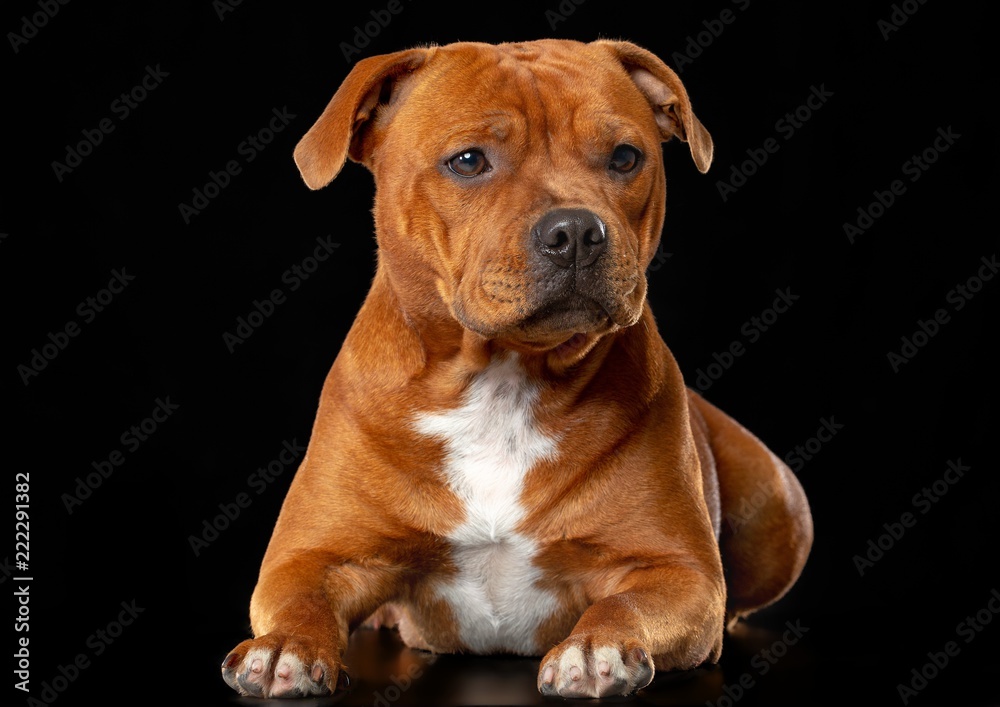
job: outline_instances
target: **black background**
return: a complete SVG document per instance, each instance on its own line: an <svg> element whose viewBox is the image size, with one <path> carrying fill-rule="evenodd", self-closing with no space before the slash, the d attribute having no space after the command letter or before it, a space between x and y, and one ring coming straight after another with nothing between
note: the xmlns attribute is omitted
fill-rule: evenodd
<svg viewBox="0 0 1000 707"><path fill-rule="evenodd" d="M61 705L100 695L152 703L221 704L234 699L217 674L220 660L248 632L247 607L256 571L293 470L289 468L258 495L247 479L291 441L307 442L320 387L367 288L374 266L371 174L351 163L325 191L309 192L293 164L291 152L358 58L435 41L624 38L645 46L681 70L698 115L715 138L715 163L707 176L696 172L684 144L667 143L668 206L662 265L649 273L651 301L663 334L690 382L735 340L748 345L705 394L756 433L780 456L809 440L830 417L843 428L797 471L815 513L816 542L805 574L785 600L754 617L749 635L728 640L720 668L659 681L636 699L663 704L717 704L746 673L754 680L737 704L903 704L896 688L952 640L961 651L909 704L997 704L998 619L966 644L958 623L986 608L997 577L996 331L999 282L989 281L959 312L947 295L999 250L993 213L998 158L990 99L996 84L987 4L902 3L917 12L885 39L878 23L900 11L884 1L849 9L833 3L657 3L657 12L624 0L588 0L552 27L557 0L531 5L402 2L402 11L347 61L342 48L385 4L244 3L221 16L212 3L69 3L16 52L4 42L4 184L0 222L4 325L2 375L6 489L12 496L16 472L30 472L31 566L31 694L37 698L81 652L91 661L56 697ZM392 703L533 703L536 661L444 657ZM359 646L352 705L383 698L401 657L390 635ZM221 337L276 287L287 300L232 354ZM186 225L177 207L235 158L243 170ZM897 178L907 190L852 244L842 229ZM951 319L896 372L886 357L941 307ZM81 332L26 386L17 370L71 320ZM716 185L770 137L781 147L726 201ZM196 557L189 539L243 491L253 502ZM862 577L853 560L909 510L917 521ZM63 496L116 449L126 461L69 514ZM115 128L60 182L51 166L106 117ZM327 235L340 246L295 292L281 277ZM93 321L85 324L76 307L105 286L116 268L135 278ZM128 450L120 435L150 415L159 398L180 406L137 450ZM751 344L742 327L787 287L799 299ZM248 164L238 145L266 126L275 108L296 117ZM942 478L951 459L971 468L924 514L912 496ZM123 600L144 610L99 656L88 638L117 618ZM833 93L788 140L775 123L804 103L815 86ZM933 145L940 128L961 136L914 182L903 164ZM141 81L150 66L168 74L125 119L111 105ZM780 640L787 620L809 629L765 675L757 651ZM728 7L734 20L689 63L677 55ZM0 28L21 34L38 3L9 2ZM11 537L0 557L14 558Z"/></svg>

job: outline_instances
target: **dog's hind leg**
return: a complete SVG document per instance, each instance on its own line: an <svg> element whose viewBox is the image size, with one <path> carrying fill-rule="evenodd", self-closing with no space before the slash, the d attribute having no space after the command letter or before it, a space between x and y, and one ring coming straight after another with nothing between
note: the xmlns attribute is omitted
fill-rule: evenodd
<svg viewBox="0 0 1000 707"><path fill-rule="evenodd" d="M737 422L693 391L689 390L692 426L705 431L717 471L721 512L720 547L727 585L727 625L732 626L736 620L772 603L784 595L797 580L804 566L813 541L813 525L809 505L801 485L790 469L757 438Z"/></svg>

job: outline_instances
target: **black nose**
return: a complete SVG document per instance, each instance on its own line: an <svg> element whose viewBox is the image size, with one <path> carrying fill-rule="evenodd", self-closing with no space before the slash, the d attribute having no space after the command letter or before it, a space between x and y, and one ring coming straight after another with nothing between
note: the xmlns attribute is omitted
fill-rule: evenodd
<svg viewBox="0 0 1000 707"><path fill-rule="evenodd" d="M533 238L537 249L559 267L586 267L594 263L607 246L606 225L595 213L584 209L556 209L544 215L532 229Z"/></svg>

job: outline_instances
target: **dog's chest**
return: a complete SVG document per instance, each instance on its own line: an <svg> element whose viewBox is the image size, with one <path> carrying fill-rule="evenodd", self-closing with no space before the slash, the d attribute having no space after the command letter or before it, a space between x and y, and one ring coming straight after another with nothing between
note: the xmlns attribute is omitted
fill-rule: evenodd
<svg viewBox="0 0 1000 707"><path fill-rule="evenodd" d="M439 587L439 595L450 605L457 621L461 640L473 652L509 651L524 654L536 654L535 633L540 623L550 616L556 606L555 596L537 586L541 571L532 563L537 548L534 542L516 529L525 514L519 501L525 476L538 461L555 454L556 441L538 431L533 414L540 388L526 377L514 354L496 360L470 384L459 408L423 415L416 421L418 431L442 440L445 452L442 471L451 489L464 502L465 520L449 534L458 573Z"/></svg>

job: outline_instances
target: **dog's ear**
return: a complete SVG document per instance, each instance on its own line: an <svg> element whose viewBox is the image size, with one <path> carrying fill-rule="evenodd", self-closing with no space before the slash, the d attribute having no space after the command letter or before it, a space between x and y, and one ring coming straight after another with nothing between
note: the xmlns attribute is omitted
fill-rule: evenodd
<svg viewBox="0 0 1000 707"><path fill-rule="evenodd" d="M653 108L656 121L665 140L675 137L688 143L695 165L702 174L708 171L713 156L713 144L710 134L694 114L686 91L678 75L654 54L630 42L622 41L598 40L595 44L606 46L613 51L641 92Z"/></svg>
<svg viewBox="0 0 1000 707"><path fill-rule="evenodd" d="M430 49L418 48L363 59L358 62L345 79L319 118L303 137L294 150L294 159L305 182L312 189L321 189L334 179L348 158L364 164L373 147L366 138L368 123L376 117L376 110L381 105L391 103L395 97L393 88L399 79L415 70L425 62Z"/></svg>

